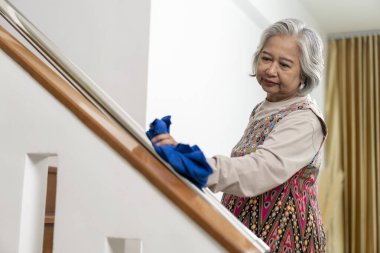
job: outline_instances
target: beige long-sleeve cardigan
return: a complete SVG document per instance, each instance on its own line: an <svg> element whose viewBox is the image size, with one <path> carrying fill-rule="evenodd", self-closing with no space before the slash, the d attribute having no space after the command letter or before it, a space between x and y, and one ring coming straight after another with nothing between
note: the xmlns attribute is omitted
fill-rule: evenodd
<svg viewBox="0 0 380 253"><path fill-rule="evenodd" d="M288 115L284 120L280 121L268 136L263 144L258 147L257 151L241 157L216 156L206 159L213 169L213 171L208 180L207 185L212 191L217 192L221 191L239 196L255 196L274 188L284 183L299 170L308 164L319 150L324 137L320 121L316 115L310 110L296 110ZM259 120L285 108L294 103L305 101L311 99L309 95L278 102L270 102L266 100L256 109L255 117L250 120Z"/></svg>

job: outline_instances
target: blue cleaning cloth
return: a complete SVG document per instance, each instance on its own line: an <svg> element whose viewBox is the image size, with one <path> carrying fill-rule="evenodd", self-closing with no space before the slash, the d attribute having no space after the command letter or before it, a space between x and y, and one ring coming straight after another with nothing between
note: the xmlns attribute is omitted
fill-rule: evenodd
<svg viewBox="0 0 380 253"><path fill-rule="evenodd" d="M154 148L159 155L174 168L177 172L183 176L188 179L198 187L201 188L205 186L208 180L208 176L212 173L212 169L208 163L203 153L197 145L191 146L184 144L178 144L177 146L165 145L158 147L154 142L153 144ZM155 119L150 125L150 129L146 133L150 140L157 135L166 133L170 133L171 116L167 116L160 119Z"/></svg>

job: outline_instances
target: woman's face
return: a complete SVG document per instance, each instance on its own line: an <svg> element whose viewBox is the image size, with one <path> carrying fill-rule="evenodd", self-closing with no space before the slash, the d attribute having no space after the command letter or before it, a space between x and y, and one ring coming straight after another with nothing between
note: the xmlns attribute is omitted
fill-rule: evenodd
<svg viewBox="0 0 380 253"><path fill-rule="evenodd" d="M256 77L259 83L267 94L267 101L276 102L292 98L297 96L299 85L305 81L301 79L300 52L295 36L279 35L278 36L274 36L268 39L263 48L259 56L256 72Z"/></svg>

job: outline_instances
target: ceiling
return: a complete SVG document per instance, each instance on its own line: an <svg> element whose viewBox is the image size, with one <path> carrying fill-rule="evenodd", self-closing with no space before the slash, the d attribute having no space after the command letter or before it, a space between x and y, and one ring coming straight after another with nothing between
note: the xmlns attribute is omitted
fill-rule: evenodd
<svg viewBox="0 0 380 253"><path fill-rule="evenodd" d="M299 0L310 13L323 30L328 34L366 31L371 30L380 30L380 0L332 0Z"/></svg>

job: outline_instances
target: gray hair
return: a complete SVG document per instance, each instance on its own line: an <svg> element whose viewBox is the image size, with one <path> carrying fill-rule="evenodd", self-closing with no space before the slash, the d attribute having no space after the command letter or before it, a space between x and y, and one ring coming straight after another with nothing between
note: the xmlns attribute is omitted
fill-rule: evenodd
<svg viewBox="0 0 380 253"><path fill-rule="evenodd" d="M284 19L275 23L264 30L261 39L254 56L252 68L255 76L259 56L268 39L277 35L285 35L296 36L301 54L300 53L301 78L305 80L304 87L299 90L299 95L304 95L308 94L319 84L324 66L323 53L322 55L323 48L323 44L321 39L317 33L301 21L296 19Z"/></svg>

